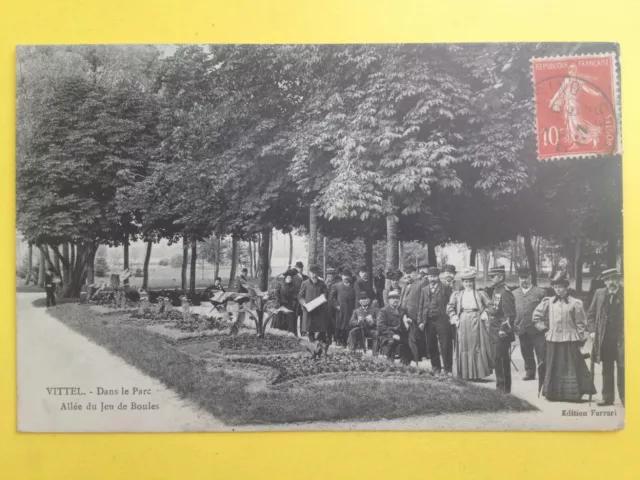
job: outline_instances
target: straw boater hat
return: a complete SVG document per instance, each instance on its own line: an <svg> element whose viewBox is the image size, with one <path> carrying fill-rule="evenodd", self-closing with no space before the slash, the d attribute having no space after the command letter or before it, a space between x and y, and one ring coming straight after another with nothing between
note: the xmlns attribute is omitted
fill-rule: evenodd
<svg viewBox="0 0 640 480"><path fill-rule="evenodd" d="M391 299L392 298L399 298L400 296L399 292L397 290L393 290L388 293L387 298Z"/></svg>
<svg viewBox="0 0 640 480"><path fill-rule="evenodd" d="M463 280L475 279L477 275L477 271L476 268L472 267L464 267L460 273L460 278Z"/></svg>
<svg viewBox="0 0 640 480"><path fill-rule="evenodd" d="M620 274L616 268L610 268L612 269L607 269L603 271L599 278L601 279L599 280L604 280L612 277L619 276Z"/></svg>
<svg viewBox="0 0 640 480"><path fill-rule="evenodd" d="M506 275L506 270L504 266L495 266L497 267L492 267L489 271L489 276L496 275Z"/></svg>
<svg viewBox="0 0 640 480"><path fill-rule="evenodd" d="M336 270L334 268L328 267L326 271L327 276L328 275L330 274L332 275L336 273Z"/></svg>
<svg viewBox="0 0 640 480"><path fill-rule="evenodd" d="M551 280L550 283L552 286L555 285L562 285L569 286L570 282L566 273L561 271L562 272L557 272Z"/></svg>

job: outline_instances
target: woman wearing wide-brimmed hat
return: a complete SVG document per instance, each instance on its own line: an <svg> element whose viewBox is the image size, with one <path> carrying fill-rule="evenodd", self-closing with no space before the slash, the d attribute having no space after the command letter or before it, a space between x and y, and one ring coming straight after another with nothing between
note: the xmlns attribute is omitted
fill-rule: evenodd
<svg viewBox="0 0 640 480"><path fill-rule="evenodd" d="M464 289L453 293L448 303L447 312L450 317L451 323L457 327L458 331L456 364L457 364L457 377L468 380L475 380L482 379L491 375L493 368L493 361L491 353L491 344L488 329L488 317L485 310L490 303L490 300L484 291L475 290L475 279L478 271L472 267L466 267L459 273Z"/></svg>
<svg viewBox="0 0 640 480"><path fill-rule="evenodd" d="M588 337L586 317L582 301L571 296L568 290L569 282L568 278L564 272L558 272L550 282L556 296L544 298L533 312L532 320L538 330L546 332L547 345L546 364L546 375L541 394L551 401L560 401L575 402L580 401L585 394L596 393L595 388L591 380L589 371L581 351L581 346Z"/></svg>

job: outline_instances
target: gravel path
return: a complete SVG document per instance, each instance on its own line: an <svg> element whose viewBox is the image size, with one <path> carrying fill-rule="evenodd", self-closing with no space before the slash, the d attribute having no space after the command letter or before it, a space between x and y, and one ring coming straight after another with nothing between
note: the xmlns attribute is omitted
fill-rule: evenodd
<svg viewBox="0 0 640 480"><path fill-rule="evenodd" d="M19 293L17 300L18 430L25 432L145 432L208 431L225 429L224 425L207 412L184 401L160 382L149 377L79 334L71 330L48 314L44 308L33 307L32 302L44 295L36 293ZM53 395L46 390L55 387L78 387L84 395ZM159 405L159 410L130 410L132 402L144 405L150 403ZM140 390L150 390L150 394L136 395L122 395L122 387L132 392L134 387ZM98 388L118 390L119 395L98 395ZM82 410L61 410L63 403L68 407L69 402L81 405ZM102 402L114 405L114 411L100 412ZM97 406L97 410L86 410L89 401ZM127 410L117 410L121 402L127 406Z"/></svg>
<svg viewBox="0 0 640 480"><path fill-rule="evenodd" d="M20 431L81 432L139 431L144 432L194 431L311 430L582 430L607 430L624 428L624 409L618 402L613 407L601 408L594 404L601 398L597 394L591 407L585 402L580 404L552 403L537 397L537 381L527 383L522 380L524 365L518 348L514 349L513 360L519 371L513 370L513 384L512 393L536 406L540 411L530 412L426 416L370 422L325 422L278 425L260 425L229 428L203 410L179 398L174 392L70 329L50 316L45 309L32 307L32 302L43 294L21 293L17 295L18 329L18 427ZM59 396L48 393L47 387L77 387L85 394L80 396ZM116 410L121 400L125 405L150 403L159 405L159 410ZM152 390L150 395L122 396L121 387L128 389ZM61 411L61 404L78 403L84 408L80 411ZM116 411L100 412L100 402L115 404ZM119 395L97 395L98 388L119 390ZM596 389L601 390L600 368L596 365ZM96 404L97 410L85 410L88 402ZM495 382L477 384L489 388L495 388Z"/></svg>

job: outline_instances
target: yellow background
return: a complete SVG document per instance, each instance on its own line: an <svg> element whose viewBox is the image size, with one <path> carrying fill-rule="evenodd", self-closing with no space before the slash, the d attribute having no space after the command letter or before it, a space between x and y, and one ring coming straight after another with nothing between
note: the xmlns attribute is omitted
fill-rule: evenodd
<svg viewBox="0 0 640 480"><path fill-rule="evenodd" d="M640 45L637 40L638 1L542 0L455 0L430 2L425 0L319 0L225 1L113 0L4 0L0 9L0 190L1 201L0 266L0 478L120 479L201 478L393 478L548 478L611 479L640 478L639 367L638 330L639 305L634 298L640 276L638 261L638 204L640 190L633 188L638 175L640 107ZM615 433L287 433L222 434L16 434L14 215L15 48L16 44L75 43L274 43L540 41L615 41L621 43L624 157L625 255L628 331L627 430Z"/></svg>

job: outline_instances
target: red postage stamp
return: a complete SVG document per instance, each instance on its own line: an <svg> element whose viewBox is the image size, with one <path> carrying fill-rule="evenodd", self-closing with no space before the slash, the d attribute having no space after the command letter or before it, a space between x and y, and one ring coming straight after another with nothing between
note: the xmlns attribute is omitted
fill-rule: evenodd
<svg viewBox="0 0 640 480"><path fill-rule="evenodd" d="M619 154L621 150L617 69L615 54L584 55L570 57L536 58L531 59L534 86L538 159L547 159Z"/></svg>

